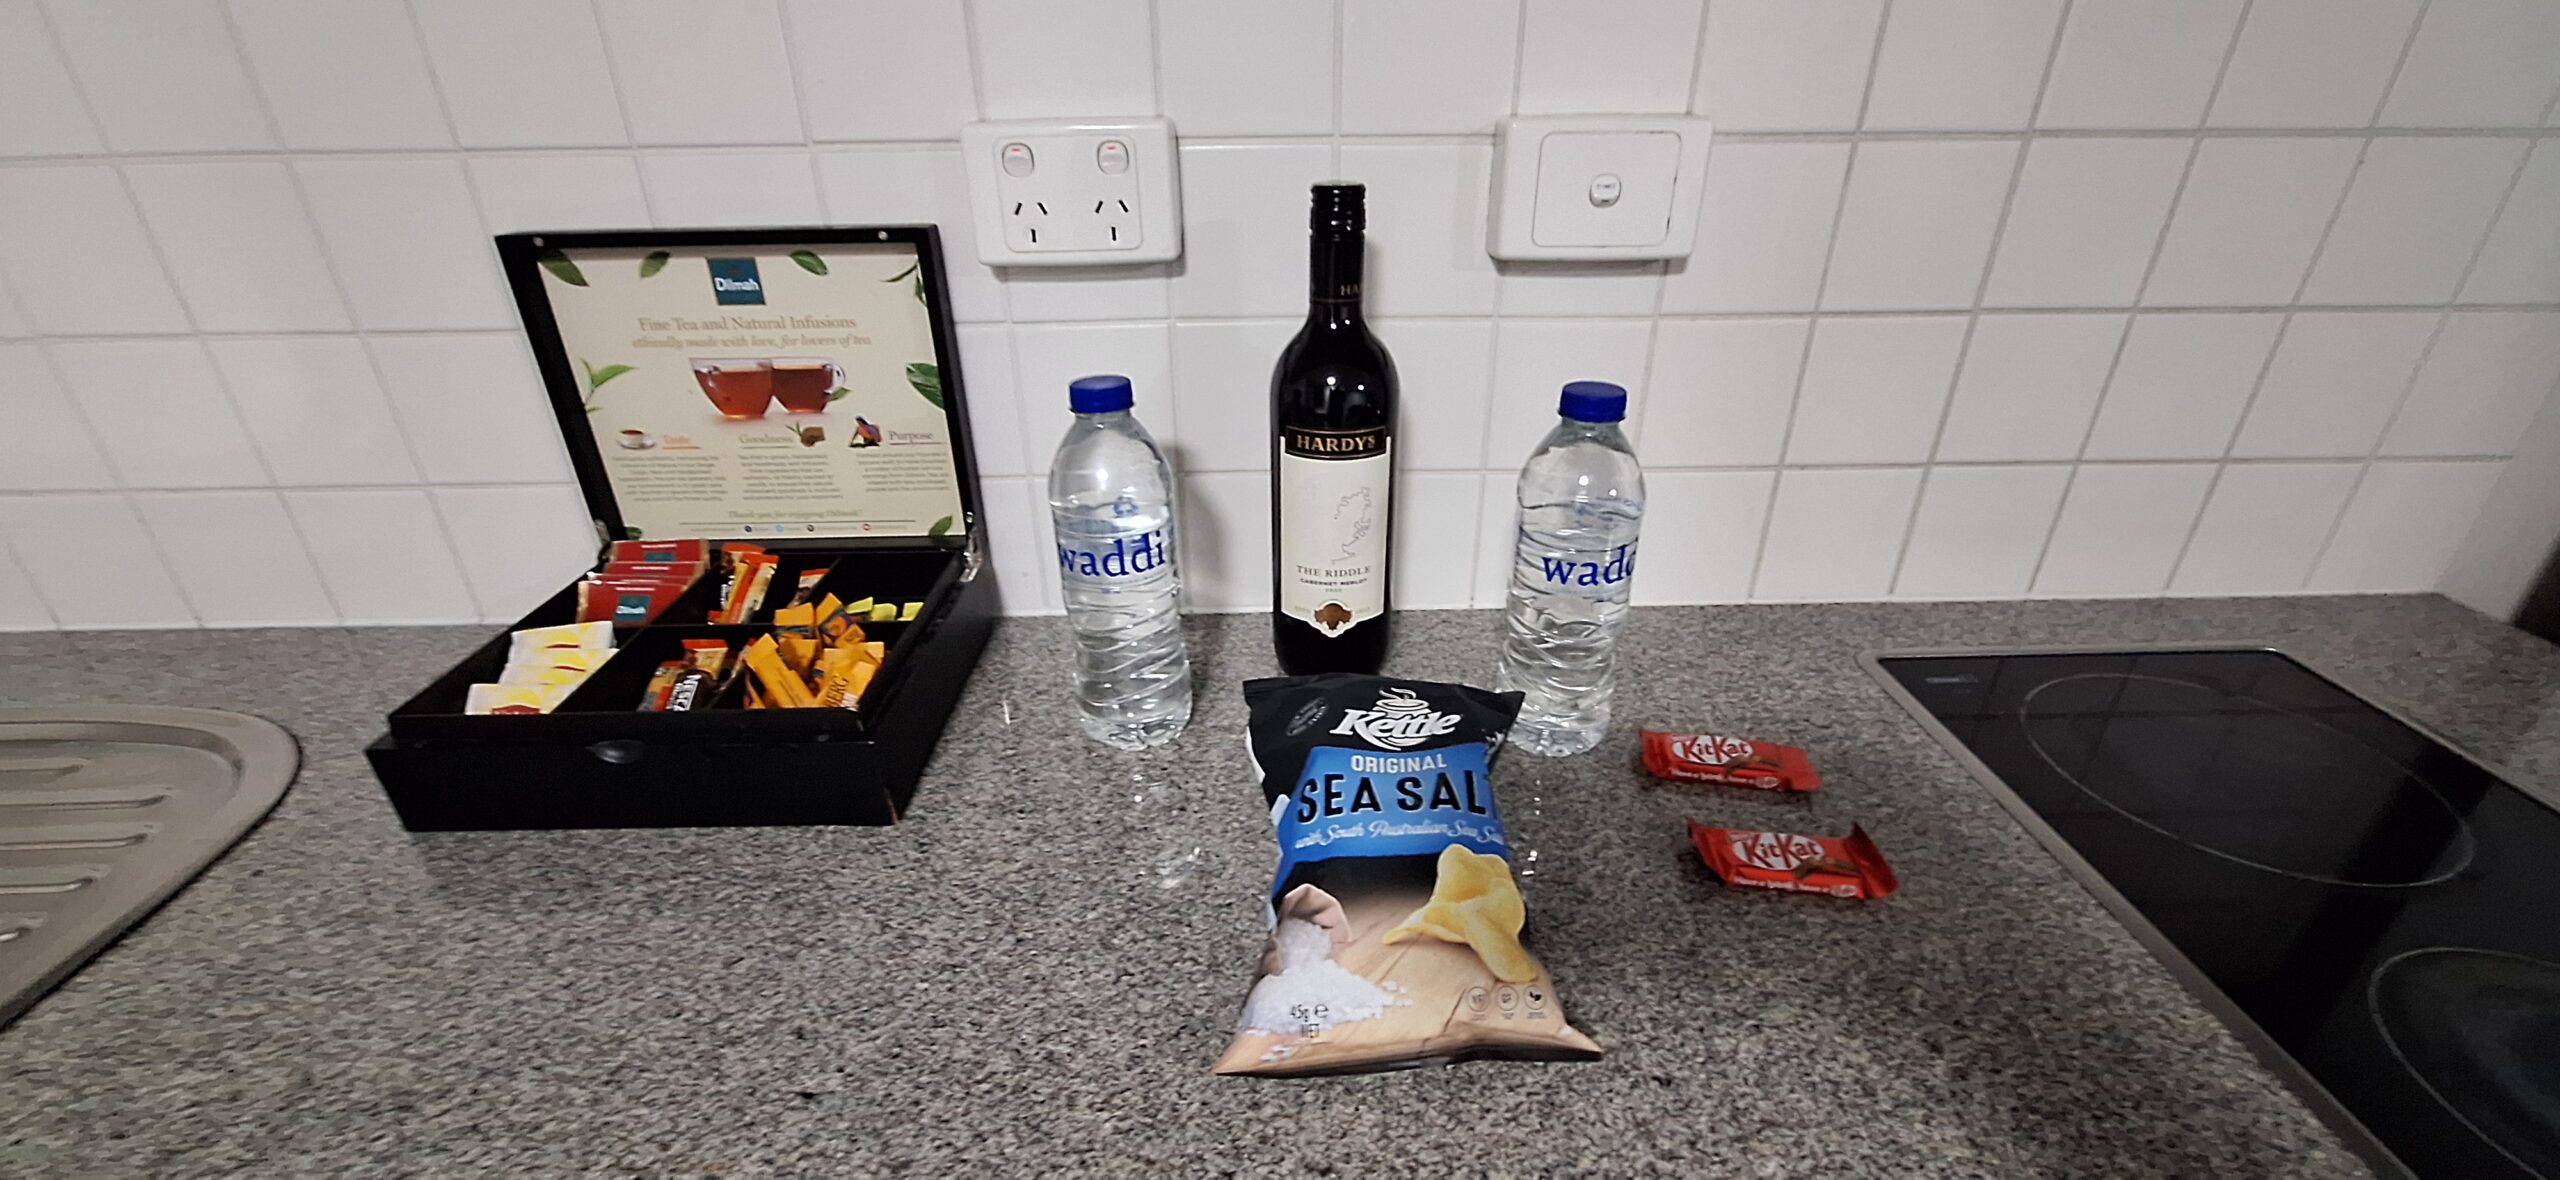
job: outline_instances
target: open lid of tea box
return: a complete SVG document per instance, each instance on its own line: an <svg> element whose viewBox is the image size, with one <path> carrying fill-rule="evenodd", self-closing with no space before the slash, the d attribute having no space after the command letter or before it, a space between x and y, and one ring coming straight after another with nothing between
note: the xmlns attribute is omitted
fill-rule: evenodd
<svg viewBox="0 0 2560 1180"><path fill-rule="evenodd" d="M772 547L977 549L979 498L938 232L932 225L779 229L526 233L499 236L496 244L600 538L737 540Z"/></svg>

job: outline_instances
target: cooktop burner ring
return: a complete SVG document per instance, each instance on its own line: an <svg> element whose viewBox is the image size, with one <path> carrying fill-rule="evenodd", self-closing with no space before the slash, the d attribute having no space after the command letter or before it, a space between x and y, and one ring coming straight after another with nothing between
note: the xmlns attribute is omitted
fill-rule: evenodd
<svg viewBox="0 0 2560 1180"><path fill-rule="evenodd" d="M2471 866L2479 845L2466 819L2438 787L2414 769L2333 726L2257 698L2181 678L2134 672L2083 672L2051 678L2026 691L2017 707L2016 718L2029 749L2063 782L2128 821L2189 848L2242 867L2322 885L2364 889L2416 889L2449 881ZM2128 808L2088 785L2066 768L2046 748L2030 721L2030 712L2038 696L2059 685L2088 680L2129 680L2190 688L2283 715L2322 730L2401 771L2409 781L2416 783L2451 819L2461 852L2448 866L2426 877L2409 881L2361 881L2269 864L2221 849L2171 829Z"/></svg>
<svg viewBox="0 0 2560 1180"><path fill-rule="evenodd" d="M2367 980L2368 1013L2390 1054L2442 1108L2483 1143L2526 1173L2549 1180L2556 1151L2560 1153L2560 1122L2550 1114L2551 1095L2526 1093L2533 1080L2497 1075L2500 1063L2478 1052L2477 1033L2449 1050L2460 1055L2460 1066L2480 1069L2492 1096L2513 1104L2501 1111L2484 1111L2475 1088L2469 1110L2449 1097L2438 1081L2454 1086L2456 1080L2432 1074L2412 1059L2411 1048L2423 1031L2421 1022L2451 1012L2470 1017L2493 1007L2500 997L2481 985L2486 976L2476 973L2495 964L2498 970L2540 975L2530 983L2517 974L2504 981L2511 990L2542 992L2541 998L2560 998L2560 965L2520 954L2467 946L2430 946L2398 953L2378 967ZM2386 999L2386 985L2397 992L2428 983L2427 976L2403 984L2413 973L2433 971L2440 975L2461 965L2466 959L2475 972L2472 979L2455 981L2479 990L2435 996L2418 995L2398 1006ZM2481 1124L2482 1117L2507 1121L2520 1116L2528 1125L2508 1127L2520 1136L2538 1136L2542 1141L2529 1146L2538 1161L2524 1159L2517 1146ZM2389 1012L2402 1008L2422 1015L2405 1021L2397 1034ZM2437 1020L2437 1032L2461 1032Z"/></svg>

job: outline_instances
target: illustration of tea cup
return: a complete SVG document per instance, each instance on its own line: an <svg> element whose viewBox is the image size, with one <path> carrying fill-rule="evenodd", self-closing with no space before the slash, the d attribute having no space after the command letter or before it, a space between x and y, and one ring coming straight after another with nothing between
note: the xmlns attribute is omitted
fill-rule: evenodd
<svg viewBox="0 0 2560 1180"><path fill-rule="evenodd" d="M732 420L759 419L766 414L775 394L775 370L772 360L761 358L693 358L690 363L694 376L708 399L724 418Z"/></svg>
<svg viewBox="0 0 2560 1180"><path fill-rule="evenodd" d="M792 357L771 359L773 397L787 413L798 414L822 413L827 407L834 390L846 385L846 375L841 366L824 358Z"/></svg>

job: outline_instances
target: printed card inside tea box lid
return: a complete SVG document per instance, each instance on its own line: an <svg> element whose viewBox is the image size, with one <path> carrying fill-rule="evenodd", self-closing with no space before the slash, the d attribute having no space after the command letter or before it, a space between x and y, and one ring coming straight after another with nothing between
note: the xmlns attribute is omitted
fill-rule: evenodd
<svg viewBox="0 0 2560 1180"><path fill-rule="evenodd" d="M577 587L566 587L396 709L368 756L406 826L414 830L895 822L992 630L998 604L982 566L986 540L938 234L932 226L507 234L496 243L599 540L692 538L756 544L778 555L777 591L748 626L707 625L717 578L704 579L649 625L618 632L616 655L548 715L465 716L461 702L470 684L494 679L505 662L509 632L574 619ZM692 637L743 642L764 632L801 570L825 567L822 593L924 604L914 621L868 626L889 651L859 709L745 710L740 683L694 713L642 713L636 708L648 674Z"/></svg>

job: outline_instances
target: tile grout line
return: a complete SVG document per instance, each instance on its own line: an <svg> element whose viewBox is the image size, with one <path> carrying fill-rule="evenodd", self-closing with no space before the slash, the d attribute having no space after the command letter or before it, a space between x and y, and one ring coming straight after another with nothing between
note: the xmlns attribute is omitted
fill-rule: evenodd
<svg viewBox="0 0 2560 1180"><path fill-rule="evenodd" d="M1755 543L1753 567L1742 593L1743 602L1760 601L1759 588L1765 570L1776 511L1785 483L1785 460L1790 449L1811 354L1822 326L1819 313L1808 315L1805 339L1800 348L1777 458L1780 466L1773 475ZM1855 180L1862 141L1853 136L1843 170L1840 192L1835 202L1821 266L1812 301L1818 308L1824 300L1837 250L1840 230ZM1876 74L1895 7L1895 0L1883 0L1865 69L1855 125L1863 127L1874 92Z"/></svg>
<svg viewBox="0 0 2560 1180"><path fill-rule="evenodd" d="M818 220L823 225L834 224L833 211L828 207L825 179L820 165L798 49L787 4L779 0L770 0L776 19L776 27L782 42L782 61L788 79L801 137L799 145L805 156L818 209Z"/></svg>
<svg viewBox="0 0 2560 1180"><path fill-rule="evenodd" d="M2337 517L2333 519L2314 554L2301 589L2309 589L2333 547L2356 500L2386 446L2391 432L2405 411L2421 376L2456 314L2455 302L2486 254L2488 246L2528 167L2532 152L2520 152L2503 192L2486 220L2445 303L2408 374L2388 416L2377 433L2347 491Z"/></svg>
<svg viewBox="0 0 2560 1180"><path fill-rule="evenodd" d="M1507 579L1498 579L1492 593L1498 597L1488 602L1475 584L1489 555L1485 551L1485 513L1493 509L1493 472L1489 470L1494 402L1499 398L1502 348L1505 319L1502 313L1508 285L1498 263L1493 263L1492 305L1483 317L1488 325L1486 403L1474 450L1479 465L1477 522L1470 544L1468 601L1477 608L1498 607L1507 595ZM1515 43L1510 82L1508 115L1517 116L1524 82L1530 0L1514 0ZM1512 543L1516 545L1517 522L1515 514L1510 531ZM1491 183L1490 158L1488 154L1487 183Z"/></svg>
<svg viewBox="0 0 2560 1180"><path fill-rule="evenodd" d="M2205 141L2200 137L2193 140L2154 245L2133 293L2115 345L2066 476L2062 492L2029 578L2028 594L2035 594L2081 471L2088 462L2088 448L2093 441L2146 298L2200 158ZM2256 0L2244 0L2232 26L2214 76L2192 129L2200 131L2208 121L2227 79ZM2174 574L2176 561L2174 557L2169 571L2162 576L2161 588L2164 592L2168 577Z"/></svg>
<svg viewBox="0 0 2560 1180"><path fill-rule="evenodd" d="M2374 131L2404 68L2431 0L2423 0L2412 17L2390 75L2368 118L2366 135L2354 165L2318 237L2305 269L2284 309L2273 341L2254 379L2213 471L2171 570L2165 591L2172 592L2211 508L2242 434L2319 268L2337 226L2351 200L2376 139ZM2296 588L2308 582L2311 573L2307 568ZM2338 514L2342 517L2347 506L2341 503Z"/></svg>
<svg viewBox="0 0 2560 1180"><path fill-rule="evenodd" d="M2026 168L2036 142L2032 127L2047 95L2075 2L2064 0L2049 41L2045 63L2029 105L2026 130L2020 135L2012 162L2012 170L1995 223L1994 231L1959 341L1958 350L1941 396L1936 419L1884 592L1888 599L1897 595L1947 426L1983 312L1983 307L1995 274ZM2057 519L2061 504L2057 501L2052 512Z"/></svg>
<svg viewBox="0 0 2560 1180"><path fill-rule="evenodd" d="M596 32L597 44L615 104L617 115L623 126L624 145L620 148L594 148L587 151L623 151L631 156L644 208L653 227L665 224L658 207L657 195L645 164L649 156L639 143L619 65L613 52L601 15L603 0L587 0L589 22Z"/></svg>

